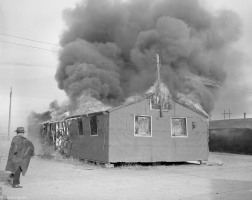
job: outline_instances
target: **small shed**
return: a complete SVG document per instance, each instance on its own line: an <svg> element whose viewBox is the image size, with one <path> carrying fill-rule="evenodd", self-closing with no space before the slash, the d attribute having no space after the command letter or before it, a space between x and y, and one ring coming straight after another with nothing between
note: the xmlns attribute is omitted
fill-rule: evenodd
<svg viewBox="0 0 252 200"><path fill-rule="evenodd" d="M71 138L71 147L69 152L72 156L84 159L106 163L129 162L171 162L198 161L207 160L209 152L208 143L208 115L198 106L171 98L163 105L161 114L158 101L153 95L149 95L118 107L113 108L105 111L79 115L71 116L65 119L68 133Z"/></svg>

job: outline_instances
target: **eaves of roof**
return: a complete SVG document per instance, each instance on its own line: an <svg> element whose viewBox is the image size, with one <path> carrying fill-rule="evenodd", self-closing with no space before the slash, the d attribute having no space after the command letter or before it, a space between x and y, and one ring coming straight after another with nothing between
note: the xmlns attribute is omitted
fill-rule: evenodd
<svg viewBox="0 0 252 200"><path fill-rule="evenodd" d="M97 115L112 112L128 106L142 101L146 99L151 97L154 94L150 94L143 96L143 97L131 102L120 105L121 106L114 107L104 111L96 112L85 114L76 115L65 118L66 120L68 119L77 118L86 115L86 116L91 115ZM202 112L194 107L186 104L178 100L179 99L172 98L173 101L189 109L206 118L210 118L209 117L206 113Z"/></svg>
<svg viewBox="0 0 252 200"><path fill-rule="evenodd" d="M209 116L203 112L202 112L194 107L186 104L176 99L172 98L172 100L181 105L182 106L183 106L197 113L198 114L199 114L204 117L209 118Z"/></svg>

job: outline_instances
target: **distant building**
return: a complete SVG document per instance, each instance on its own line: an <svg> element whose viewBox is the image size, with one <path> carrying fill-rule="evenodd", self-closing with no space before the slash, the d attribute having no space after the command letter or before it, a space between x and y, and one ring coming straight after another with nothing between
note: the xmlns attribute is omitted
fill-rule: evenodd
<svg viewBox="0 0 252 200"><path fill-rule="evenodd" d="M209 126L209 145L210 151L220 152L224 152L242 154L248 154L252 155L252 118L248 118L244 119L240 119L220 120L216 120L210 121Z"/></svg>

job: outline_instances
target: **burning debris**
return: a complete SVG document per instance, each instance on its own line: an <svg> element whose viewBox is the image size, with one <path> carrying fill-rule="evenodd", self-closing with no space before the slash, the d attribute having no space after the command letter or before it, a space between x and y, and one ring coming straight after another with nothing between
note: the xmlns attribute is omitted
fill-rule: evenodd
<svg viewBox="0 0 252 200"><path fill-rule="evenodd" d="M78 107L77 109L72 111L70 114L71 115L89 114L90 113L103 111L107 110L112 107L104 104L100 101L87 94L88 95L82 95L82 96L78 98L77 103L78 101Z"/></svg>

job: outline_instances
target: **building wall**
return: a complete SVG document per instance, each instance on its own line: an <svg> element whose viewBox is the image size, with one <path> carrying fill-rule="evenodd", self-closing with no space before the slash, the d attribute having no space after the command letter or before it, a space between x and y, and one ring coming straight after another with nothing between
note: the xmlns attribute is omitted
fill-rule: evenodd
<svg viewBox="0 0 252 200"><path fill-rule="evenodd" d="M98 115L97 117L98 121L97 125L98 131L98 136L91 136L90 133L90 128L89 117L85 116L82 116L83 130L84 135L79 135L78 124L77 119L72 119L72 123L69 127L69 132L72 142L71 150L70 151L70 155L83 159L85 159L103 162L107 163L108 161L108 115Z"/></svg>
<svg viewBox="0 0 252 200"><path fill-rule="evenodd" d="M246 128L248 129L252 129L252 119L250 118L246 118L244 119L236 119L220 120L214 120L210 121L209 126L210 129L242 129Z"/></svg>
<svg viewBox="0 0 252 200"><path fill-rule="evenodd" d="M216 129L210 128L209 133L210 131L209 144L210 151L217 152L237 153L238 154L247 154L252 155L252 129L246 128L220 128Z"/></svg>
<svg viewBox="0 0 252 200"><path fill-rule="evenodd" d="M110 113L109 123L110 125L109 130L110 134L109 141L109 162L150 162L165 161L169 162L179 161L202 160L207 160L208 156L208 123L206 118L174 102L172 104L172 110L163 112L163 116L161 119L159 111L150 110L149 105L149 100L146 100L115 110ZM138 137L134 136L134 115L148 115L152 117L152 137ZM178 138L171 137L171 117L187 117L187 125L188 137ZM196 127L192 129L192 122L194 122Z"/></svg>

